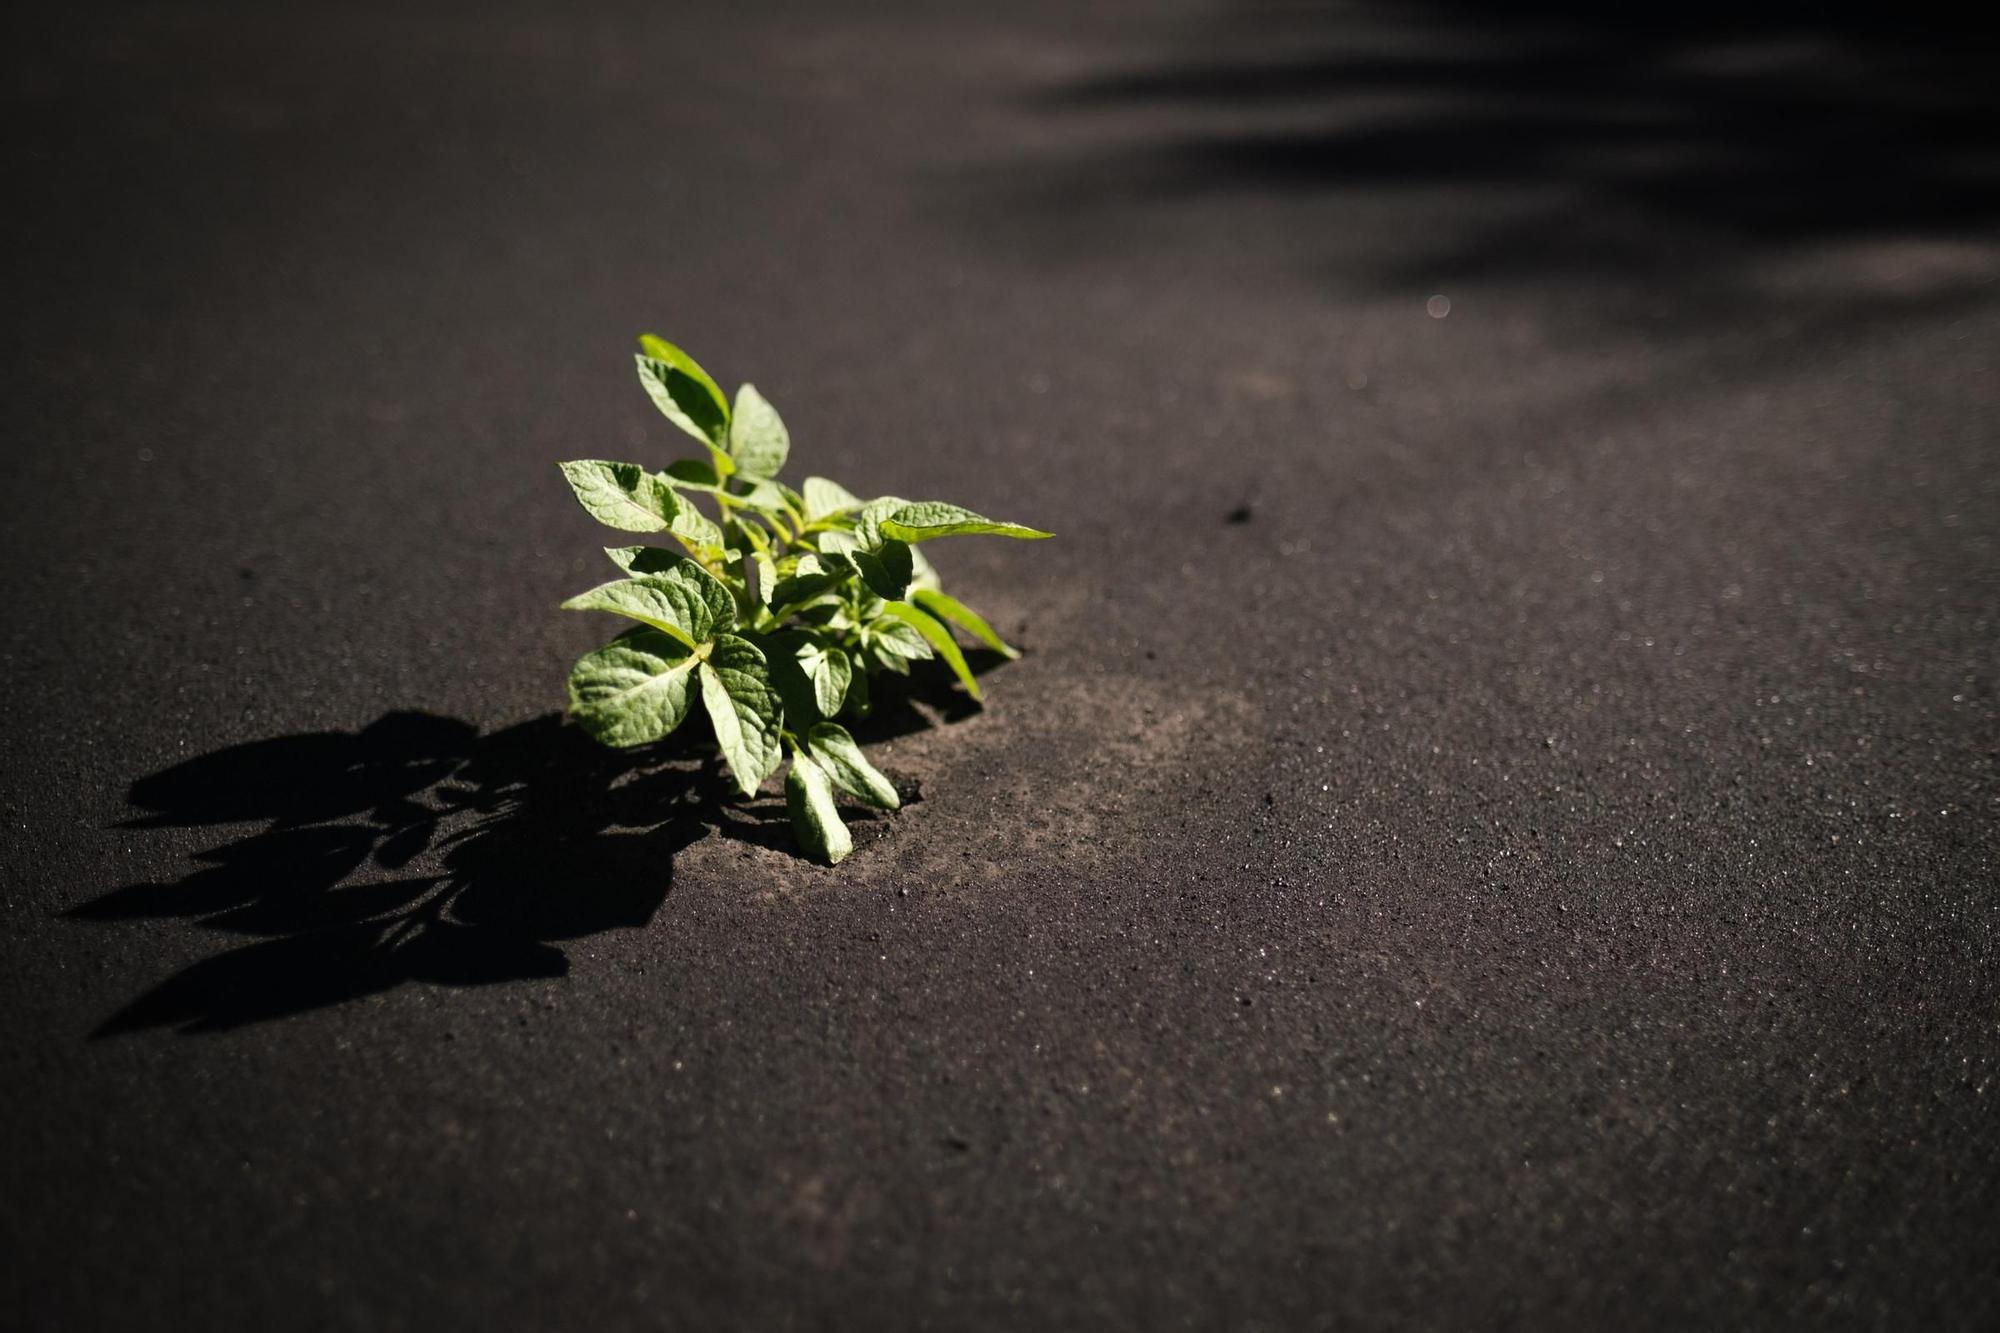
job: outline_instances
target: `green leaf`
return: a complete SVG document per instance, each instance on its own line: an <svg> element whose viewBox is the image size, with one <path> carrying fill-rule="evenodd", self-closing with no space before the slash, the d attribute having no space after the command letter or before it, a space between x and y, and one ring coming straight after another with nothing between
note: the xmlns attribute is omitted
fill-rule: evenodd
<svg viewBox="0 0 2000 1333"><path fill-rule="evenodd" d="M850 654L852 674L845 706L854 717L864 719L872 713L872 704L868 675L862 662Z"/></svg>
<svg viewBox="0 0 2000 1333"><path fill-rule="evenodd" d="M590 736L607 745L624 747L653 742L675 730L689 709L692 672L696 659L683 643L652 628L636 628L578 660L568 680L571 711Z"/></svg>
<svg viewBox="0 0 2000 1333"><path fill-rule="evenodd" d="M752 514L733 510L727 512L725 523L726 541L729 549L739 552L768 551L775 539L765 523Z"/></svg>
<svg viewBox="0 0 2000 1333"><path fill-rule="evenodd" d="M1011 523L995 522L961 507L940 502L923 502L902 507L879 521L882 536L912 543L953 535L996 535L1022 539L1044 539L1054 534Z"/></svg>
<svg viewBox="0 0 2000 1333"><path fill-rule="evenodd" d="M775 408L749 383L739 387L734 412L729 424L729 451L741 472L748 477L767 479L775 477L787 461L790 444L788 432Z"/></svg>
<svg viewBox="0 0 2000 1333"><path fill-rule="evenodd" d="M983 697L961 651L947 629L938 621L911 604L897 601L887 601L884 606L885 613L907 623L919 633L946 662L974 701L983 701Z"/></svg>
<svg viewBox="0 0 2000 1333"><path fill-rule="evenodd" d="M640 336L642 351L636 358L640 379L657 408L680 428L704 443L720 446L727 439L730 412L725 398L716 382L684 351L650 334Z"/></svg>
<svg viewBox="0 0 2000 1333"><path fill-rule="evenodd" d="M843 530L828 530L814 534L821 555L849 555L863 548L855 533Z"/></svg>
<svg viewBox="0 0 2000 1333"><path fill-rule="evenodd" d="M620 569L632 575L639 575L667 573L687 558L681 553L664 548L634 545L626 547L604 548L607 555Z"/></svg>
<svg viewBox="0 0 2000 1333"><path fill-rule="evenodd" d="M880 641L875 641L864 631L861 640L863 650L872 650L868 657L868 672L888 671L907 678L911 673L911 660L880 651ZM857 675L856 679L864 679L863 675ZM927 657L931 655L926 645Z"/></svg>
<svg viewBox="0 0 2000 1333"><path fill-rule="evenodd" d="M885 664L896 670L895 663L930 659L935 653L918 628L890 614L884 614L862 627L863 642L874 649Z"/></svg>
<svg viewBox="0 0 2000 1333"><path fill-rule="evenodd" d="M715 492L723 489L717 471L712 464L693 459L685 459L669 464L664 473L676 486L701 492Z"/></svg>
<svg viewBox="0 0 2000 1333"><path fill-rule="evenodd" d="M932 614L961 627L987 645L1010 659L1019 658L1019 652L1004 642L986 621L962 603L938 590L918 587L910 596L910 600Z"/></svg>
<svg viewBox="0 0 2000 1333"><path fill-rule="evenodd" d="M768 517L788 516L788 508L784 488L769 479L756 479L749 490L740 495L732 497L738 503Z"/></svg>
<svg viewBox="0 0 2000 1333"><path fill-rule="evenodd" d="M821 722L811 728L806 739L812 755L839 788L867 804L886 810L899 809L900 801L893 784L869 763L852 737L845 729L832 722Z"/></svg>
<svg viewBox="0 0 2000 1333"><path fill-rule="evenodd" d="M804 480L802 494L805 516L810 523L861 507L861 500L837 483L815 475Z"/></svg>
<svg viewBox="0 0 2000 1333"><path fill-rule="evenodd" d="M849 558L854 562L871 591L885 600L900 600L906 595L913 573L912 548L901 541L887 541L877 553L858 549Z"/></svg>
<svg viewBox="0 0 2000 1333"><path fill-rule="evenodd" d="M867 502L856 512L854 538L864 548L871 551L878 549L884 539L880 526L884 519L906 507L910 503L898 497L888 496Z"/></svg>
<svg viewBox="0 0 2000 1333"><path fill-rule="evenodd" d="M590 460L574 460L559 464L561 471L584 508L600 523L621 531L649 532L667 529L682 506L667 481L635 464Z"/></svg>
<svg viewBox="0 0 2000 1333"><path fill-rule="evenodd" d="M781 733L783 716L782 700L771 683L764 655L754 644L733 634L720 634L700 671L703 702L715 731L721 753L744 797L751 797L782 761Z"/></svg>
<svg viewBox="0 0 2000 1333"><path fill-rule="evenodd" d="M829 777L810 756L802 752L795 754L785 782L788 813L798 841L809 853L835 865L852 851L851 835L839 817Z"/></svg>
<svg viewBox="0 0 2000 1333"><path fill-rule="evenodd" d="M760 638L759 643L765 654L769 674L781 700L785 728L797 733L802 731L820 716L812 682L798 659L808 639L807 635L794 631L783 631Z"/></svg>
<svg viewBox="0 0 2000 1333"><path fill-rule="evenodd" d="M801 735L814 721L835 716L844 702L852 677L852 665L845 651L800 631L784 631L762 639L771 677L783 701L787 726Z"/></svg>
<svg viewBox="0 0 2000 1333"><path fill-rule="evenodd" d="M812 572L806 572L802 561L801 571L778 581L773 591L770 604L776 614L782 616L838 587L854 575L854 567L841 560L820 565L817 561Z"/></svg>
<svg viewBox="0 0 2000 1333"><path fill-rule="evenodd" d="M816 707L822 717L830 718L837 715L845 699L852 677L852 664L846 652L837 646L831 647L814 642L811 646L811 652L798 655L798 663L812 683Z"/></svg>
<svg viewBox="0 0 2000 1333"><path fill-rule="evenodd" d="M703 559L720 559L726 550L724 535L720 527L690 503L684 503L670 528L673 535Z"/></svg>
<svg viewBox="0 0 2000 1333"><path fill-rule="evenodd" d="M779 581L774 561L768 552L760 551L754 553L751 559L756 575L756 594L759 604L766 606L770 606L772 596Z"/></svg>
<svg viewBox="0 0 2000 1333"><path fill-rule="evenodd" d="M705 643L718 631L734 625L734 598L727 587L695 562L682 557L668 569L601 585L566 601L562 609L610 611L658 628L693 648Z"/></svg>

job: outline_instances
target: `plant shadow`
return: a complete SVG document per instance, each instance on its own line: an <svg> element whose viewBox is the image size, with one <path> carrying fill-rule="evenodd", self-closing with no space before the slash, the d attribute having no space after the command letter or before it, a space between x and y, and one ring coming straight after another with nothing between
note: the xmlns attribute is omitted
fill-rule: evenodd
<svg viewBox="0 0 2000 1333"><path fill-rule="evenodd" d="M141 778L127 792L139 814L117 826L129 830L254 825L192 856L199 866L176 881L126 884L69 909L67 917L100 922L177 917L252 940L190 965L121 1008L93 1033L98 1038L165 1026L192 1034L279 1019L413 984L473 986L564 976L569 966L561 942L649 924L672 888L674 856L712 829L729 838L796 854L782 798L740 802L714 754L701 754L692 728L639 752L607 750L553 713L485 734L460 719L410 711L389 713L355 732L308 732L232 745ZM853 729L865 744L954 722L976 710L937 673L878 685L874 714ZM846 817L865 824L875 815L855 808ZM900 781L906 800L918 798L913 782Z"/></svg>

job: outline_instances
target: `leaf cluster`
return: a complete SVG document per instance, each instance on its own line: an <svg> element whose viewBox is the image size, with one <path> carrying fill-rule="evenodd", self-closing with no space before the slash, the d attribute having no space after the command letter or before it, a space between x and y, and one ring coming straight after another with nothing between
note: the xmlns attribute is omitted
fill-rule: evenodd
<svg viewBox="0 0 2000 1333"><path fill-rule="evenodd" d="M784 783L791 822L803 848L832 864L846 857L853 843L836 807L836 791L881 810L898 808L897 790L870 764L840 719L867 716L871 674L907 674L917 660L943 659L974 700L982 698L954 630L1012 658L1017 655L976 612L945 593L918 545L940 537L986 534L1034 540L1052 534L986 518L956 505L886 496L865 501L826 477L807 477L796 490L778 478L790 455L790 436L776 409L748 383L731 400L687 352L647 334L636 359L640 381L662 414L704 447L704 455L675 462L657 473L635 463L580 459L559 465L581 505L602 524L625 533L665 533L674 546L629 545L605 549L623 575L568 600L565 609L609 612L636 623L577 662L569 677L570 711L591 736L621 748L657 741L678 728L699 702L736 787L749 798L790 758Z"/></svg>

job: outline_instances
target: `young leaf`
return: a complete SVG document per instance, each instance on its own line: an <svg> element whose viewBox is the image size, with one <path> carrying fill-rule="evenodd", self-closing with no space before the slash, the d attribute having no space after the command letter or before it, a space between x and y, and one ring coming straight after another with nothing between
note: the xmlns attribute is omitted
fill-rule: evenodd
<svg viewBox="0 0 2000 1333"><path fill-rule="evenodd" d="M756 575L754 593L760 605L769 606L772 595L779 581L774 560L767 551L754 552L751 558L751 565Z"/></svg>
<svg viewBox="0 0 2000 1333"><path fill-rule="evenodd" d="M1054 534L1010 523L992 521L961 507L940 502L923 502L902 507L880 521L882 536L912 543L953 535L996 535L1022 539L1046 539Z"/></svg>
<svg viewBox="0 0 2000 1333"><path fill-rule="evenodd" d="M911 659L883 651L880 639L872 637L868 631L863 630L860 640L868 672L887 671L906 677L911 674ZM923 645L927 655L932 655L927 645ZM857 674L856 679L866 679L865 674ZM912 630L912 637L916 637Z"/></svg>
<svg viewBox="0 0 2000 1333"><path fill-rule="evenodd" d="M801 735L814 721L837 715L851 682L852 666L845 651L799 631L785 631L762 639L771 678L782 699L788 728Z"/></svg>
<svg viewBox="0 0 2000 1333"><path fill-rule="evenodd" d="M610 611L662 630L695 649L718 632L734 624L734 597L723 584L694 561L683 558L666 570L601 585L562 603L563 609Z"/></svg>
<svg viewBox="0 0 2000 1333"><path fill-rule="evenodd" d="M715 731L721 753L743 796L750 797L783 760L780 739L783 715L782 702L770 680L764 655L754 644L731 633L717 636L713 648L700 670L703 702Z"/></svg>
<svg viewBox="0 0 2000 1333"><path fill-rule="evenodd" d="M866 760L854 739L845 729L832 722L821 722L811 728L806 740L812 756L839 788L867 804L886 810L899 809L900 801L894 786Z"/></svg>
<svg viewBox="0 0 2000 1333"><path fill-rule="evenodd" d="M828 776L807 753L795 754L785 782L788 811L795 835L803 847L829 864L837 864L852 851L851 835L839 817Z"/></svg>
<svg viewBox="0 0 2000 1333"><path fill-rule="evenodd" d="M699 441L720 446L727 438L730 411L723 393L710 376L683 350L650 334L640 336L642 352L636 358L640 378L653 402L668 419Z"/></svg>
<svg viewBox="0 0 2000 1333"><path fill-rule="evenodd" d="M604 549L605 554L622 570L633 576L669 573L691 559L687 553L666 548L637 545ZM710 524L716 539L713 543L703 542L701 555L719 557L725 554L720 545L720 531ZM674 535L681 537L682 523L677 519ZM691 510L683 510L682 519L695 513ZM692 548L696 543L683 536Z"/></svg>
<svg viewBox="0 0 2000 1333"><path fill-rule="evenodd" d="M934 654L932 648L918 628L887 612L889 604L885 604L885 613L862 627L863 642L875 649L885 664L896 670L895 663L930 659Z"/></svg>
<svg viewBox="0 0 2000 1333"><path fill-rule="evenodd" d="M962 603L938 590L919 587L909 596L910 600L932 614L961 627L987 645L1010 659L1019 658L1019 652L1005 643L991 628L986 621Z"/></svg>
<svg viewBox="0 0 2000 1333"><path fill-rule="evenodd" d="M814 560L810 570L802 560L797 572L789 577L779 579L773 591L770 603L775 613L781 617L844 583L853 576L854 570L844 559Z"/></svg>
<svg viewBox="0 0 2000 1333"><path fill-rule="evenodd" d="M672 534L702 559L719 559L725 553L725 540L721 528L691 504L684 502L670 527Z"/></svg>
<svg viewBox="0 0 2000 1333"><path fill-rule="evenodd" d="M815 475L804 480L802 494L805 516L810 523L861 507L861 500L837 483Z"/></svg>
<svg viewBox="0 0 2000 1333"><path fill-rule="evenodd" d="M768 551L776 538L765 522L755 515L738 510L728 512L725 519L726 542L729 549L739 552Z"/></svg>
<svg viewBox="0 0 2000 1333"><path fill-rule="evenodd" d="M788 432L775 409L752 385L746 383L739 388L734 413L729 424L729 450L740 472L748 477L764 479L774 478L787 460L790 445Z"/></svg>
<svg viewBox="0 0 2000 1333"><path fill-rule="evenodd" d="M784 728L801 733L819 714L813 685L798 658L808 640L806 635L795 631L784 631L761 638L759 643L765 654L769 675L781 701Z"/></svg>
<svg viewBox="0 0 2000 1333"><path fill-rule="evenodd" d="M850 555L862 549L862 545L855 533L836 529L814 533L819 551L822 555Z"/></svg>
<svg viewBox="0 0 2000 1333"><path fill-rule="evenodd" d="M871 551L878 549L883 541L881 526L882 521L907 506L908 502L898 497L888 496L869 501L856 512L854 536L862 547Z"/></svg>
<svg viewBox="0 0 2000 1333"><path fill-rule="evenodd" d="M820 717L830 718L838 714L851 682L852 664L844 650L809 641L809 649L797 655L797 662L812 684L815 703Z"/></svg>
<svg viewBox="0 0 2000 1333"><path fill-rule="evenodd" d="M564 476L587 512L601 524L626 532L649 532L667 529L681 508L678 498L666 481L635 464L588 460L575 460L559 464Z"/></svg>
<svg viewBox="0 0 2000 1333"><path fill-rule="evenodd" d="M856 550L849 558L854 562L871 591L885 600L900 600L906 595L913 573L912 548L901 541L888 541L883 543L879 551Z"/></svg>
<svg viewBox="0 0 2000 1333"><path fill-rule="evenodd" d="M788 514L786 497L784 488L769 479L756 479L748 491L739 496L734 497L736 501L767 517L782 517Z"/></svg>
<svg viewBox="0 0 2000 1333"><path fill-rule="evenodd" d="M907 602L889 601L884 604L884 612L910 625L927 641L946 662L974 701L983 701L983 697L961 651L949 632L940 622Z"/></svg>
<svg viewBox="0 0 2000 1333"><path fill-rule="evenodd" d="M625 747L656 741L675 730L688 712L694 657L683 643L652 628L636 628L578 660L568 681L571 711L590 736L607 745Z"/></svg>

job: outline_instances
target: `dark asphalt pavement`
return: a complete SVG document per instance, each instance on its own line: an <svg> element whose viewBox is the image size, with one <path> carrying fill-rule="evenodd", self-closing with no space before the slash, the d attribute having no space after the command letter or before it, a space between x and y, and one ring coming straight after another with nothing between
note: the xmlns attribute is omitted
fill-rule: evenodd
<svg viewBox="0 0 2000 1333"><path fill-rule="evenodd" d="M7 269L0 768L0 1325L25 1329L1992 1328L2000 1324L2000 378L2000 112L1989 51L1930 7L1690 6L1641 23L1554 4L776 4L108 6L16 18L4 52ZM685 753L634 767L558 720L565 670L609 628L554 606L609 571L553 464L580 455L664 463L684 452L632 379L631 339L647 329L684 343L728 384L754 379L791 424L797 470L1052 528L1056 543L941 543L947 583L1025 647L973 712L935 677L883 712L872 751L921 801L858 826L855 856L827 871L786 851L779 796L731 809Z"/></svg>

